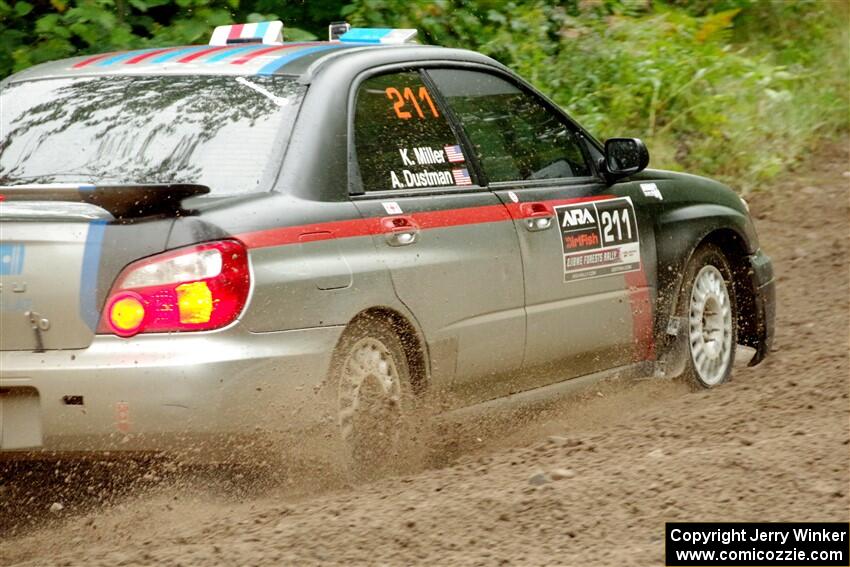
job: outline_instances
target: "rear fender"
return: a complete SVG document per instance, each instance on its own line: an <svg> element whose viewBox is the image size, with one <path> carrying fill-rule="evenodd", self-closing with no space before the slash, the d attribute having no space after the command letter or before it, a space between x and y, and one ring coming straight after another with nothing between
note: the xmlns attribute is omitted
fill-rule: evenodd
<svg viewBox="0 0 850 567"><path fill-rule="evenodd" d="M94 330L114 281L125 266L141 258L160 253L165 250L173 219L169 218L155 218L129 224L110 222L92 223L88 234L84 262L84 280L95 283L93 292L84 290L82 306L87 322Z"/></svg>
<svg viewBox="0 0 850 567"><path fill-rule="evenodd" d="M196 217L184 217L178 218L160 217L135 221L131 223L106 223L98 230L92 231L91 253L100 255L99 260L91 265L97 267L96 311L101 312L114 282L122 270L128 265L143 258L155 255L171 249L216 239L227 238L227 233L219 228Z"/></svg>

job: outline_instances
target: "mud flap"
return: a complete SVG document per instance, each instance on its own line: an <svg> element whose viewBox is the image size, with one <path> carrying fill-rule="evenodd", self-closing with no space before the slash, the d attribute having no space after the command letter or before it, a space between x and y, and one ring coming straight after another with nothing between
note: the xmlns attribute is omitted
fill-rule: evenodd
<svg viewBox="0 0 850 567"><path fill-rule="evenodd" d="M758 339L755 354L748 364L748 366L754 366L760 363L768 354L772 346L774 338L775 326L776 300L775 281L772 281L758 289L755 302L756 314L756 318L758 322Z"/></svg>
<svg viewBox="0 0 850 567"><path fill-rule="evenodd" d="M739 337L739 342L756 349L756 353L747 366L754 366L761 362L770 351L773 343L775 330L776 298L776 283L772 263L768 256L760 250L755 254L749 257L751 284L753 292L752 313L755 325L748 336Z"/></svg>
<svg viewBox="0 0 850 567"><path fill-rule="evenodd" d="M654 374L655 378L671 379L680 376L685 370L689 356L687 338L684 318L678 317L672 317L668 322L665 339L658 351Z"/></svg>

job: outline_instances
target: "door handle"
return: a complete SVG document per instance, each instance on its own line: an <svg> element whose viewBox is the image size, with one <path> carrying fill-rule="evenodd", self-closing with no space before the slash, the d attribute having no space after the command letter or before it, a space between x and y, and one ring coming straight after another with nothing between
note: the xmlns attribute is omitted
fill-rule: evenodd
<svg viewBox="0 0 850 567"><path fill-rule="evenodd" d="M412 244L416 242L420 231L420 227L412 217L406 216L393 216L381 218L381 226L387 242L391 246L404 246Z"/></svg>
<svg viewBox="0 0 850 567"><path fill-rule="evenodd" d="M551 206L546 203L540 202L532 202L530 203L522 203L520 206L520 213L525 225L526 229L533 232L549 229L553 224L555 213Z"/></svg>

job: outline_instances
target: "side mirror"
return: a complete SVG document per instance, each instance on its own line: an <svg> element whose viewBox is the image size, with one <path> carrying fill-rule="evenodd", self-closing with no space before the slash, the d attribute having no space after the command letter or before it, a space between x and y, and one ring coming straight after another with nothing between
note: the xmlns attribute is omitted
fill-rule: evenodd
<svg viewBox="0 0 850 567"><path fill-rule="evenodd" d="M646 168L649 163L649 154L647 148L641 140L636 138L611 138L605 141L604 173L610 181L636 174Z"/></svg>

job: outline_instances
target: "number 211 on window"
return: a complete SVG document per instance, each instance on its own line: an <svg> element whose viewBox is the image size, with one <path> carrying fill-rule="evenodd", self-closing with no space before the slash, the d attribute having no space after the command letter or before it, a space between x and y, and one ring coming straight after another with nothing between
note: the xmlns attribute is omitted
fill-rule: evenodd
<svg viewBox="0 0 850 567"><path fill-rule="evenodd" d="M394 102L393 106L396 116L400 119L407 120L413 117L413 113L405 108L409 102L418 117L422 119L426 118L426 112L430 110L430 115L436 118L440 116L438 111L427 90L425 87L419 87L418 93L414 93L413 89L409 87L405 87L402 91L394 87L389 87L384 90L388 99ZM419 102L427 103L425 113Z"/></svg>

